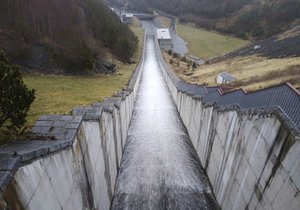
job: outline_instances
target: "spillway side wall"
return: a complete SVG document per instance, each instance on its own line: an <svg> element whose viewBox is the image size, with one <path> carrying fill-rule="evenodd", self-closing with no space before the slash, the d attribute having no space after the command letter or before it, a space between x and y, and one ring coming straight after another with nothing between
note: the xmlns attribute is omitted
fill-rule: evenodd
<svg viewBox="0 0 300 210"><path fill-rule="evenodd" d="M8 176L4 179L0 175L1 181L1 190L0 209L52 210L55 209L74 210L93 209L110 209L115 184L122 156L122 151L125 143L133 109L136 95L140 80L143 64L144 52L142 58L126 89L118 93L117 97L110 98L101 103L97 103L87 107L74 108L72 116L58 115L42 116L33 129L34 134L38 136L52 136L57 140L33 141L27 141L22 143L24 147L18 142L12 142L7 145L0 148L0 157L5 157L8 161L15 160L14 170L4 171Z"/></svg>
<svg viewBox="0 0 300 210"><path fill-rule="evenodd" d="M285 127L277 115L256 110L242 110L236 107L219 107L215 104L205 104L202 99L180 89L178 84L180 80L170 68L163 58L160 51L157 51L164 77L176 105L196 151L201 162L206 171L211 183L214 193L219 204L224 210L256 209L272 209L276 210L287 209L299 209L300 203L300 143Z"/></svg>

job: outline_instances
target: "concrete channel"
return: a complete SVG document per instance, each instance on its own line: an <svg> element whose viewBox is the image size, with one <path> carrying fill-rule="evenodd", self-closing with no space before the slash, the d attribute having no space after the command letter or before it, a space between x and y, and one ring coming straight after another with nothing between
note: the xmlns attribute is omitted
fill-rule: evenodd
<svg viewBox="0 0 300 210"><path fill-rule="evenodd" d="M144 65L140 84L128 134L127 141L125 146L119 174L114 195L112 209L218 209L218 206L195 150L193 147L165 81L162 72L156 53L155 44L155 36L147 35L146 42L146 48Z"/></svg>

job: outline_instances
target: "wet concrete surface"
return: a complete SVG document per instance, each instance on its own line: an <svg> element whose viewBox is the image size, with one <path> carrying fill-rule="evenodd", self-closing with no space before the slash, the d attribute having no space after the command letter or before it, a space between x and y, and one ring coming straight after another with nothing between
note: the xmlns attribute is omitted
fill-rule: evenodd
<svg viewBox="0 0 300 210"><path fill-rule="evenodd" d="M132 119L123 155L112 204L112 209L210 209L218 209L218 206L199 160L188 136L172 98L165 82L157 59L154 41L154 36L146 38L146 52L141 81L139 88ZM151 33L152 24L148 22L146 28L146 33Z"/></svg>
<svg viewBox="0 0 300 210"><path fill-rule="evenodd" d="M178 36L176 32L172 29L170 29L170 31L172 39L173 47L173 51L180 54L181 56L185 56L188 53L187 44L180 36Z"/></svg>

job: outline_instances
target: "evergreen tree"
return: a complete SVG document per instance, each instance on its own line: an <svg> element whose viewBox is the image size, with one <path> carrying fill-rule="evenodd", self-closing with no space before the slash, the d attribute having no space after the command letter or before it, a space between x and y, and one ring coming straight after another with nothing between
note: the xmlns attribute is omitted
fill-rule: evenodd
<svg viewBox="0 0 300 210"><path fill-rule="evenodd" d="M9 129L16 128L20 128L26 121L26 116L31 104L35 98L35 90L29 90L23 82L22 77L18 70L16 66L12 65L5 56L3 51L0 51L0 127L4 127Z"/></svg>

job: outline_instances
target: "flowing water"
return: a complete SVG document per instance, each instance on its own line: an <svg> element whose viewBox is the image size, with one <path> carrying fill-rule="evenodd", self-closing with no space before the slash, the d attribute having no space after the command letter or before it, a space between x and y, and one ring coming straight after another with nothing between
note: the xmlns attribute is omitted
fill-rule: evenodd
<svg viewBox="0 0 300 210"><path fill-rule="evenodd" d="M200 162L193 147L165 82L157 59L154 41L154 37L146 39L146 51L141 80L126 144L124 148L124 152L113 198L112 209L177 209L219 209L213 195L208 181L201 166Z"/></svg>

